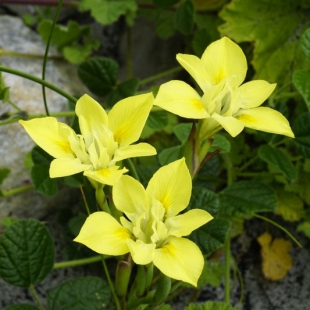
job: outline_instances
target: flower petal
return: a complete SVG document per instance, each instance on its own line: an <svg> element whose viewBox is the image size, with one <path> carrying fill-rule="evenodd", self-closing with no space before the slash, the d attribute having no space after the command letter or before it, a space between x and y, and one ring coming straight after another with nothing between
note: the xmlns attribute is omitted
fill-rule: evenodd
<svg viewBox="0 0 310 310"><path fill-rule="evenodd" d="M201 98L197 92L190 86L186 83L182 81L173 80L173 81L168 82L161 85L155 99L154 104L170 112L175 114L186 118L201 119L205 118L209 115L205 109L201 101Z"/></svg>
<svg viewBox="0 0 310 310"><path fill-rule="evenodd" d="M168 276L174 279L180 280L191 284L196 287L199 278L203 269L204 263L203 255L197 245L193 242L189 240L184 238L170 237L169 242L160 248L156 248L153 262L156 267L163 273Z"/></svg>
<svg viewBox="0 0 310 310"><path fill-rule="evenodd" d="M244 128L244 124L237 119L237 118L230 116L222 116L218 114L214 113L213 112L212 118L218 122L229 134L233 137L237 136Z"/></svg>
<svg viewBox="0 0 310 310"><path fill-rule="evenodd" d="M165 223L165 224L169 231L168 233L177 237L188 236L194 230L205 224L214 218L207 212L203 210L199 209L193 209L183 214L173 217L168 218Z"/></svg>
<svg viewBox="0 0 310 310"><path fill-rule="evenodd" d="M109 123L109 127L114 133L114 140L119 143L120 146L126 146L138 140L144 127L150 111L153 105L154 98L152 93L145 94L129 97L120 101L114 105L108 115Z"/></svg>
<svg viewBox="0 0 310 310"><path fill-rule="evenodd" d="M109 168L103 168L105 169L91 171L91 170L84 171L84 175L102 184L113 186L117 183L122 175L128 171L126 168L121 169L117 169L120 167L116 166L113 166Z"/></svg>
<svg viewBox="0 0 310 310"><path fill-rule="evenodd" d="M181 54L177 54L176 58L183 68L185 68L187 71L193 78L197 83L201 89L205 92L211 85L209 81L212 81L212 78L209 77L209 73L205 70L204 63L197 57L193 55Z"/></svg>
<svg viewBox="0 0 310 310"><path fill-rule="evenodd" d="M58 122L56 118L52 117L47 117L41 118L34 119L27 121L19 120L20 124L22 125L34 142L49 154L55 158L73 158L75 157L70 145L68 138L72 130L68 125L64 123Z"/></svg>
<svg viewBox="0 0 310 310"><path fill-rule="evenodd" d="M81 163L80 159L76 158L75 159L67 158L60 158L52 161L50 167L49 173L51 178L61 177L73 175L89 169L93 166L90 165L86 165Z"/></svg>
<svg viewBox="0 0 310 310"><path fill-rule="evenodd" d="M203 54L201 59L204 65L205 69L208 73L208 82L214 85L219 83L222 80L230 76L235 75L235 86L239 86L244 80L246 75L247 67L247 63L246 58L241 48L227 37L223 37L223 38L214 42L209 45Z"/></svg>
<svg viewBox="0 0 310 310"><path fill-rule="evenodd" d="M163 206L166 210L166 218L174 216L186 208L189 202L191 194L192 187L192 183L190 174L188 169L185 163L185 159L183 158L173 162L159 169L153 176L149 182L146 191L149 197L150 201L154 198L162 203Z"/></svg>
<svg viewBox="0 0 310 310"><path fill-rule="evenodd" d="M268 107L257 107L259 108L254 108L247 110L241 110L237 113L236 117L239 121L243 123L245 127L246 127L271 133L285 135L289 137L294 137L294 133L292 131L289 123L287 119L279 112Z"/></svg>
<svg viewBox="0 0 310 310"><path fill-rule="evenodd" d="M148 196L147 198L146 192L142 184L133 178L124 174L117 183L112 190L114 203L117 209L123 212L128 213L135 213L139 215L145 210L149 209Z"/></svg>
<svg viewBox="0 0 310 310"><path fill-rule="evenodd" d="M129 249L127 245L127 240L130 239L130 234L127 229L120 225L118 221L109 214L105 212L95 212L88 217L82 227L80 232L74 241L81 243L85 245L89 248L98 253L108 255L122 255L128 253Z"/></svg>
<svg viewBox="0 0 310 310"><path fill-rule="evenodd" d="M156 150L154 147L147 143L138 143L138 144L122 147L116 150L113 160L116 162L120 161L124 159L136 157L147 156L156 155Z"/></svg>
<svg viewBox="0 0 310 310"><path fill-rule="evenodd" d="M239 87L238 91L241 97L241 108L246 109L254 108L260 106L271 94L274 90L276 86L276 84L271 84L266 81L262 80L253 80L255 81L251 81L244 84Z"/></svg>
<svg viewBox="0 0 310 310"><path fill-rule="evenodd" d="M151 243L152 244L147 244L141 241L142 240L133 241L132 239L128 239L127 243L133 260L136 264L143 265L149 264L153 259L154 258L156 245Z"/></svg>
<svg viewBox="0 0 310 310"><path fill-rule="evenodd" d="M108 126L108 117L105 111L101 105L95 100L89 96L90 95L85 94L78 100L76 106L75 111L79 119L79 124L82 135L86 137L91 133L97 132L101 132L102 128L102 124Z"/></svg>

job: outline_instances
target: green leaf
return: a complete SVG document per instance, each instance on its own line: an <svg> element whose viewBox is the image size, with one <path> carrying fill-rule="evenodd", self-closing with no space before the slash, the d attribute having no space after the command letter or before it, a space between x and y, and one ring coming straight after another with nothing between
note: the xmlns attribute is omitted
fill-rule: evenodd
<svg viewBox="0 0 310 310"><path fill-rule="evenodd" d="M194 187L192 191L192 194L191 199L189 205L189 209L202 209L208 212L213 216L216 216L219 210L219 199L215 192L212 191L204 188Z"/></svg>
<svg viewBox="0 0 310 310"><path fill-rule="evenodd" d="M301 47L304 54L308 62L310 63L310 28L307 28L302 35L301 40Z"/></svg>
<svg viewBox="0 0 310 310"><path fill-rule="evenodd" d="M53 157L51 156L38 146L35 146L31 152L32 161L34 165L39 165L49 167L51 162L53 159Z"/></svg>
<svg viewBox="0 0 310 310"><path fill-rule="evenodd" d="M309 221L306 221L302 222L302 223L298 225L297 230L299 232L303 232L306 236L310 238L310 223Z"/></svg>
<svg viewBox="0 0 310 310"><path fill-rule="evenodd" d="M6 310L38 310L40 309L36 307L31 305L23 304L16 304L11 306L10 306L5 309Z"/></svg>
<svg viewBox="0 0 310 310"><path fill-rule="evenodd" d="M221 151L221 153L228 153L230 150L231 145L230 144L229 140L226 139L223 135L219 134L215 134L214 136L214 140L210 149L209 150L210 154L218 149L222 150Z"/></svg>
<svg viewBox="0 0 310 310"><path fill-rule="evenodd" d="M306 67L307 63L300 46L300 38L304 30L310 25L310 21L307 10L303 9L301 2L304 0L288 0L284 1L280 0L261 1L243 0L232 0L220 13L220 17L226 22L219 27L219 29L222 35L226 35L239 43L244 41L253 42L254 49L252 63L256 72L254 79L263 79L272 82L276 82L278 86L290 82L293 72L298 69L302 69Z"/></svg>
<svg viewBox="0 0 310 310"><path fill-rule="evenodd" d="M292 182L296 179L297 175L295 168L290 160L284 152L269 145L263 145L259 147L258 151L258 155L262 160L275 167L280 171L287 177L290 182Z"/></svg>
<svg viewBox="0 0 310 310"><path fill-rule="evenodd" d="M44 195L51 196L56 195L57 191L58 191L57 182L55 179L51 179L49 175L49 167L38 165L34 165L31 170L31 177L35 190L39 192Z"/></svg>
<svg viewBox="0 0 310 310"><path fill-rule="evenodd" d="M190 0L186 0L186 1L180 4L177 8L174 21L176 29L182 33L182 34L186 35L190 34L193 28L195 15L195 7L192 1Z"/></svg>
<svg viewBox="0 0 310 310"><path fill-rule="evenodd" d="M78 74L81 79L86 86L96 95L100 96L104 96L112 90L115 85L117 80L118 70L119 68L117 63L113 60L105 57L100 57L102 58L97 58L88 60L80 65L78 69Z"/></svg>
<svg viewBox="0 0 310 310"><path fill-rule="evenodd" d="M180 146L176 146L168 148L167 148L160 152L158 156L159 163L163 166L168 164L182 157L182 146L178 145Z"/></svg>
<svg viewBox="0 0 310 310"><path fill-rule="evenodd" d="M79 233L81 229L87 218L88 217L84 214L80 214L70 219L68 223L68 227L72 236L77 236Z"/></svg>
<svg viewBox="0 0 310 310"><path fill-rule="evenodd" d="M175 32L174 15L174 13L170 11L161 11L160 14L155 15L156 29L156 34L162 39L167 39L172 36Z"/></svg>
<svg viewBox="0 0 310 310"><path fill-rule="evenodd" d="M225 267L222 262L218 260L212 259L214 260L208 260L206 261L201 275L198 281L198 288L201 288L206 285L209 284L214 287L216 287L220 285L222 279L225 274Z"/></svg>
<svg viewBox="0 0 310 310"><path fill-rule="evenodd" d="M10 169L6 168L0 168L0 185L2 184L4 180L8 177L10 173Z"/></svg>
<svg viewBox="0 0 310 310"><path fill-rule="evenodd" d="M292 126L292 129L295 135L295 139L292 140L292 142L297 151L303 156L307 158L310 158L310 138L309 134L310 130L310 112L306 112L298 116L294 122Z"/></svg>
<svg viewBox="0 0 310 310"><path fill-rule="evenodd" d="M186 142L190 134L192 128L192 124L190 123L181 123L174 126L173 130L176 136L182 143Z"/></svg>
<svg viewBox="0 0 310 310"><path fill-rule="evenodd" d="M172 6L178 3L181 0L153 0L154 5L159 8L166 8L170 6Z"/></svg>
<svg viewBox="0 0 310 310"><path fill-rule="evenodd" d="M0 240L0 276L7 282L16 286L27 287L40 283L52 269L54 264L54 247L52 238L46 227L36 220L32 219L21 220L13 224L6 229Z"/></svg>
<svg viewBox="0 0 310 310"><path fill-rule="evenodd" d="M225 302L217 302L209 301L203 304L191 304L184 309L186 310L238 310Z"/></svg>
<svg viewBox="0 0 310 310"><path fill-rule="evenodd" d="M67 46L63 48L63 54L65 59L69 62L73 64L78 65L84 62L91 54L93 50L93 46L91 45L75 45L73 46Z"/></svg>
<svg viewBox="0 0 310 310"><path fill-rule="evenodd" d="M273 190L268 186L262 183L251 181L241 181L232 184L223 190L219 195L220 199L220 212L225 215L231 217L243 216L248 217L252 216L255 212L270 212L275 210L277 203L277 198Z"/></svg>
<svg viewBox="0 0 310 310"><path fill-rule="evenodd" d="M138 89L139 85L139 79L135 78L133 78L128 80L117 85L115 89L112 89L108 94L106 100L107 105L111 107L120 100L134 95Z"/></svg>
<svg viewBox="0 0 310 310"><path fill-rule="evenodd" d="M91 0L81 0L79 4L79 9L82 11L86 11L90 10L92 17L99 23L103 25L113 24L112 23L118 20L121 15L125 15L128 25L133 25L134 18L137 10L137 3L133 0L99 0L95 1Z"/></svg>
<svg viewBox="0 0 310 310"><path fill-rule="evenodd" d="M189 237L199 246L202 251L204 255L210 254L223 246L224 246L227 237L229 233L230 225L229 221L222 219L214 219L209 222L193 232Z"/></svg>
<svg viewBox="0 0 310 310"><path fill-rule="evenodd" d="M101 279L96 277L86 277L78 279L70 280L54 288L48 292L47 300L48 304L50 310L94 310L109 309L110 297L110 291L107 284Z"/></svg>
<svg viewBox="0 0 310 310"><path fill-rule="evenodd" d="M162 110L162 111L151 112L149 115L149 116L146 123L150 128L158 130L163 129L168 123L168 117L167 112Z"/></svg>
<svg viewBox="0 0 310 310"><path fill-rule="evenodd" d="M17 218L13 217L5 217L1 219L1 224L6 228L7 228L18 221L20 221Z"/></svg>
<svg viewBox="0 0 310 310"><path fill-rule="evenodd" d="M299 71L295 71L293 75L293 82L295 86L302 96L307 106L308 110L310 110L310 71L308 70L297 70Z"/></svg>
<svg viewBox="0 0 310 310"><path fill-rule="evenodd" d="M156 306L156 310L172 310L171 306L167 304L162 304L164 305L161 305L157 307Z"/></svg>

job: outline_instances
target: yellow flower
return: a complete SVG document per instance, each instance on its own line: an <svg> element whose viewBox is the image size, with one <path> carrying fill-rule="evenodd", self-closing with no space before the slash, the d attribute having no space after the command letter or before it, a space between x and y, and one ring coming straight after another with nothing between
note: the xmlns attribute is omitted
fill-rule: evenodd
<svg viewBox="0 0 310 310"><path fill-rule="evenodd" d="M277 84L270 84L263 80L259 80L251 81L241 85L245 78L247 69L247 64L245 55L239 46L226 37L223 38L210 44L203 54L201 59L193 55L177 54L177 61L185 68L198 84L202 91L202 95L198 94L193 88L184 82L175 80L166 83L161 86L153 104L182 117L204 120L200 123L201 129L201 136L208 137L212 135L223 127L231 136L235 137L246 127L267 132L285 135L291 137L295 137L286 118L279 112L268 107L258 107L271 95Z"/></svg>
<svg viewBox="0 0 310 310"><path fill-rule="evenodd" d="M117 162L127 158L142 156L147 156L156 154L156 150L150 145L146 143L131 144L137 141L139 138L153 104L154 99L151 93L135 96L121 100L114 106L108 115L99 103L86 94L80 98L77 102L75 111L78 117L81 134L77 134L67 124L59 122L53 117L40 118L27 121L19 121L23 126L33 141L48 153L55 158L51 163L50 170L50 178L69 176L81 172L92 181L93 185L97 182L109 185L114 185L119 179L123 173L127 172L126 168L120 169L116 164Z"/></svg>
<svg viewBox="0 0 310 310"><path fill-rule="evenodd" d="M105 212L95 212L88 217L75 241L82 243L96 252L108 255L122 255L130 252L133 260L136 264L143 265L153 262L160 271L169 277L187 282L195 286L202 271L204 263L203 255L195 243L183 237L189 234L212 219L211 215L202 209L193 209L185 213L177 215L187 207L190 199L192 184L190 175L183 158L159 169L151 179L146 189L137 181L128 175L121 176L120 180L113 188L113 198L116 208L124 214L119 222L109 214Z"/></svg>

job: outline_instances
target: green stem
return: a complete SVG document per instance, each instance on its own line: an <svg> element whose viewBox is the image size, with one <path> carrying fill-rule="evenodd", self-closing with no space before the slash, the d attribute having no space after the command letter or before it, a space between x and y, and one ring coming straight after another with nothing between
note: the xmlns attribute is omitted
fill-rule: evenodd
<svg viewBox="0 0 310 310"><path fill-rule="evenodd" d="M8 103L18 111L20 112L23 110L21 109L14 103L10 100L8 100L7 103Z"/></svg>
<svg viewBox="0 0 310 310"><path fill-rule="evenodd" d="M167 76L180 71L184 69L180 66L177 67L173 68L162 72L158 74L152 76L141 80L139 84L140 84L140 86L154 81Z"/></svg>
<svg viewBox="0 0 310 310"><path fill-rule="evenodd" d="M127 158L129 159L125 159L125 161L128 165L130 171L133 176L136 180L140 181L140 179L136 169L131 159Z"/></svg>
<svg viewBox="0 0 310 310"><path fill-rule="evenodd" d="M90 211L86 198L82 185L79 183L79 187L82 195L85 207L88 214L89 215L90 215Z"/></svg>
<svg viewBox="0 0 310 310"><path fill-rule="evenodd" d="M263 216L256 214L254 214L254 217L256 217L272 224L286 233L298 246L302 248L302 246L292 234L287 230L283 227L277 223Z"/></svg>
<svg viewBox="0 0 310 310"><path fill-rule="evenodd" d="M258 157L257 155L253 157L242 166L238 169L238 173L244 170L259 158Z"/></svg>
<svg viewBox="0 0 310 310"><path fill-rule="evenodd" d="M0 57L19 57L31 59L43 59L44 57L44 55L36 54L32 54L16 52L16 51L5 50L0 48ZM48 59L51 60L59 60L64 58L60 56L59 56L49 56Z"/></svg>
<svg viewBox="0 0 310 310"><path fill-rule="evenodd" d="M5 191L1 191L1 194L5 197L6 197L18 194L29 190L33 188L33 186L34 185L31 184L27 185L19 187L9 190Z"/></svg>
<svg viewBox="0 0 310 310"><path fill-rule="evenodd" d="M45 80L46 70L47 59L48 57L48 53L53 32L54 31L55 25L58 19L59 14L63 1L64 0L59 0L58 4L54 18L51 29L50 30L46 46L43 62L42 69L42 80L46 81ZM48 115L49 117L49 112L47 103L46 96L45 86L43 84L42 86L42 90L44 105L47 117Z"/></svg>
<svg viewBox="0 0 310 310"><path fill-rule="evenodd" d="M115 291L110 275L104 258L102 254L101 257L101 258L103 266L107 279L112 295L113 296L116 308L116 310L121 310L120 303L118 298L115 292Z"/></svg>
<svg viewBox="0 0 310 310"><path fill-rule="evenodd" d="M74 103L78 100L77 99L69 94L65 92L61 89L50 83L34 76L21 71L3 66L0 65L0 71L5 72L19 76L20 76L29 80L31 80L39 84L43 85L52 90L58 93L69 100L70 101Z"/></svg>
<svg viewBox="0 0 310 310"><path fill-rule="evenodd" d="M88 264L90 264L101 261L101 255L97 255L92 257L81 259L69 261L59 262L54 264L53 269L58 269L62 268L73 267Z"/></svg>
<svg viewBox="0 0 310 310"><path fill-rule="evenodd" d="M29 288L30 292L34 299L37 303L39 307L41 310L45 310L45 309L38 295L37 294L33 285L30 285Z"/></svg>
<svg viewBox="0 0 310 310"><path fill-rule="evenodd" d="M229 236L228 235L225 245L225 300L227 304L230 304L230 254L230 245L231 241Z"/></svg>

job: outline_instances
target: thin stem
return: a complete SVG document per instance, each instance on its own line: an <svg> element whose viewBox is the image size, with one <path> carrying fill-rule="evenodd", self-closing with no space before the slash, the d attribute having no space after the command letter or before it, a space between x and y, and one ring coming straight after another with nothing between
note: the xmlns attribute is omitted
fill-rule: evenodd
<svg viewBox="0 0 310 310"><path fill-rule="evenodd" d="M6 0L1 3L6 4L18 4L25 5L29 4L32 5L51 6L57 6L59 1L55 0L16 0ZM78 1L72 0L66 0L63 5L67 7L72 7L76 8L78 5Z"/></svg>
<svg viewBox="0 0 310 310"><path fill-rule="evenodd" d="M286 233L298 246L302 248L302 246L292 234L287 230L283 227L277 223L263 216L257 214L253 214L253 216L263 220L272 224Z"/></svg>
<svg viewBox="0 0 310 310"><path fill-rule="evenodd" d="M8 100L7 103L8 103L14 108L18 111L20 112L23 110L19 108L15 103L10 100Z"/></svg>
<svg viewBox="0 0 310 310"><path fill-rule="evenodd" d="M90 211L86 198L84 191L81 184L79 182L79 187L82 195L85 207L88 214L89 215L90 215Z"/></svg>
<svg viewBox="0 0 310 310"><path fill-rule="evenodd" d="M184 69L180 66L177 67L173 68L162 72L158 74L152 76L141 80L139 84L140 84L140 86L154 81L167 76L180 71Z"/></svg>
<svg viewBox="0 0 310 310"><path fill-rule="evenodd" d="M33 185L32 184L28 184L30 185L27 185L19 187L9 190L5 191L1 191L1 194L5 197L11 196L14 195L27 191L31 189L33 189Z"/></svg>
<svg viewBox="0 0 310 310"><path fill-rule="evenodd" d="M110 275L104 258L102 254L101 257L101 258L105 274L107 278L108 283L113 297L115 302L116 310L121 310L120 303L118 298L115 292L115 291Z"/></svg>
<svg viewBox="0 0 310 310"><path fill-rule="evenodd" d="M131 159L128 158L124 161L128 164L129 168L130 171L133 176L136 180L140 181L140 179L136 169Z"/></svg>
<svg viewBox="0 0 310 310"><path fill-rule="evenodd" d="M227 304L230 304L230 254L230 249L231 241L229 235L228 237L225 244L225 300Z"/></svg>
<svg viewBox="0 0 310 310"><path fill-rule="evenodd" d="M239 279L240 287L240 297L238 305L239 309L243 308L242 307L243 302L244 298L244 283L241 272L235 259L233 258L232 257L233 261L237 275L238 279Z"/></svg>
<svg viewBox="0 0 310 310"><path fill-rule="evenodd" d="M34 76L18 70L6 67L0 65L0 71L5 72L19 76L20 76L29 80L31 80L39 84L43 85L52 90L58 93L69 100L70 101L74 103L78 100L77 99L56 86L48 82Z"/></svg>
<svg viewBox="0 0 310 310"><path fill-rule="evenodd" d="M38 54L22 53L14 51L7 50L0 48L0 57L4 57L2 56L9 57L19 57L31 59L44 59L44 55ZM48 56L48 60L58 60L63 59L63 57L54 55L56 56Z"/></svg>
<svg viewBox="0 0 310 310"><path fill-rule="evenodd" d="M238 172L240 172L244 170L259 158L258 157L257 155L253 157L242 166L238 169Z"/></svg>
<svg viewBox="0 0 310 310"><path fill-rule="evenodd" d="M49 49L51 40L55 26L56 22L57 22L59 14L63 1L64 0L59 0L59 2L57 8L52 25L48 38L45 51L42 68L42 80L45 80L46 71L46 67ZM45 110L46 111L46 115L49 116L49 112L47 103L46 96L45 86L43 84L42 87L42 92Z"/></svg>
<svg viewBox="0 0 310 310"><path fill-rule="evenodd" d="M41 310L45 310L45 309L38 295L37 294L33 285L30 285L29 288L30 292L34 299L37 303L39 307Z"/></svg>
<svg viewBox="0 0 310 310"><path fill-rule="evenodd" d="M81 259L69 261L59 262L54 264L53 269L58 269L62 268L73 267L88 264L90 264L101 261L101 255L97 255L92 257Z"/></svg>

